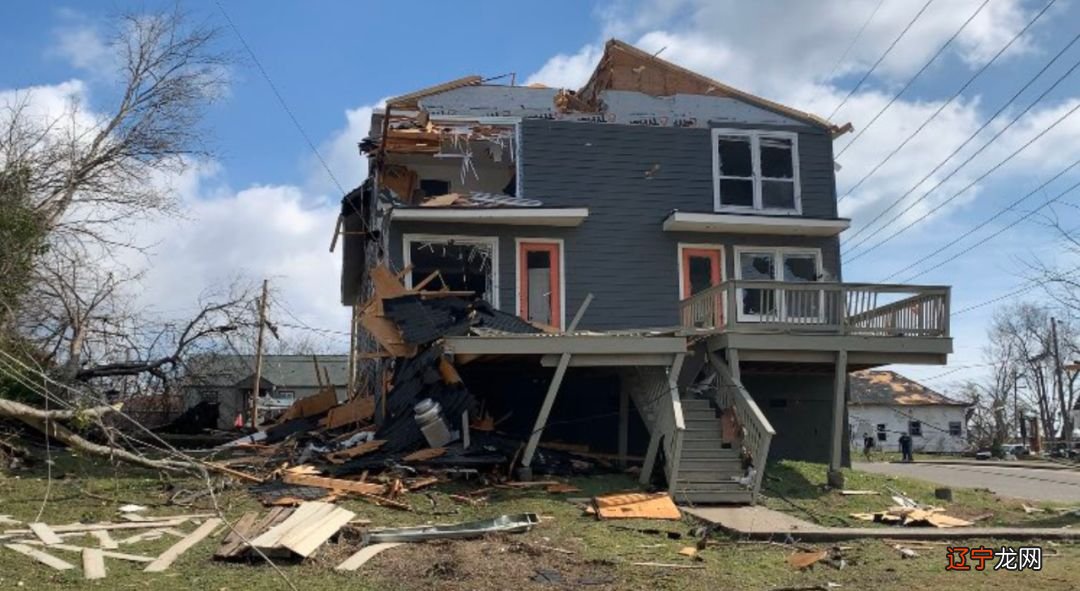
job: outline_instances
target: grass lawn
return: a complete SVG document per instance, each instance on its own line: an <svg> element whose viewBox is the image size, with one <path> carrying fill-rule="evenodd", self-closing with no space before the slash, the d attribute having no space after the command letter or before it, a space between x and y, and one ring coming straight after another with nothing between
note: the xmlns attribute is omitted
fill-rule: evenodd
<svg viewBox="0 0 1080 591"><path fill-rule="evenodd" d="M934 491L942 485L914 479L844 469L846 489L877 491L882 494L867 496L845 496L836 491L825 491L826 465L805 462L781 461L770 465L763 483L763 492L768 498L762 503L773 509L790 513L803 519L830 526L868 526L876 524L850 518L849 514L882 511L893 505L891 489L901 492L919 502L945 508L948 515L968 519L990 515L976 522L983 526L1059 527L1069 525L1080 525L1080 518L1075 513L1062 515L1052 510L1062 504L1001 498L986 489L953 488L953 502L935 499ZM1025 504L1029 507L1045 509L1045 512L1028 513L1022 508ZM1079 501L1069 507L1080 506Z"/></svg>
<svg viewBox="0 0 1080 591"><path fill-rule="evenodd" d="M945 545L920 546L918 559L901 560L897 551L880 541L844 543L847 567L840 571L822 564L802 573L785 563L791 548L773 544L743 543L719 536L700 552L700 562L677 553L696 541L688 535L697 523L627 520L601 522L585 515L565 498L636 488L633 479L616 475L573 480L583 492L555 496L539 490L495 490L485 507L460 506L447 497L455 488L454 484L430 491L430 499L416 492L408 496L416 511L404 512L347 499L338 502L377 526L454 522L527 511L540 513L543 522L528 534L492 536L481 540L408 544L384 552L355 573L339 574L331 568L357 548L355 535L324 546L304 564L281 564L282 572L300 589L401 590L590 589L708 589L763 590L839 583L842 589L904 590L927 587L967 590L1000 588L1075 589L1080 587L1080 545L1045 543L1042 572L947 572ZM199 543L162 574L145 574L137 564L107 559L108 578L98 581L83 581L80 569L58 572L0 547L0 589L146 589L273 590L290 588L267 564L229 564L211 560L219 537ZM205 498L188 509L164 504L177 490L202 488L197 481L166 482L147 472L68 457L58 462L42 521L52 524L115 519L117 506L131 502L153 506L150 515L204 512L209 506ZM888 498L837 498L813 485L824 480L824 468L810 464L784 462L771 471L769 485L783 491L786 497L820 515L839 518L851 511L886 506ZM25 522L36 517L47 485L40 470L0 475L0 511ZM934 485L849 472L850 488L871 488L886 482L923 501ZM220 506L231 520L259 506L241 487L219 495ZM167 537L122 547L122 551L154 556L176 541ZM956 492L958 507L1002 509L983 493ZM559 572L565 583L554 585L532 581L538 568ZM703 567L685 570L632 566L641 560ZM682 534L680 541L632 528L658 529ZM766 502L779 509L799 511L774 496ZM78 565L78 554L53 550L57 556ZM72 538L68 543L89 546L94 543L90 538ZM609 580L606 584L582 586L580 579ZM1001 542L980 539L971 545L1001 546ZM1005 510L1004 520L1018 518L1014 511Z"/></svg>

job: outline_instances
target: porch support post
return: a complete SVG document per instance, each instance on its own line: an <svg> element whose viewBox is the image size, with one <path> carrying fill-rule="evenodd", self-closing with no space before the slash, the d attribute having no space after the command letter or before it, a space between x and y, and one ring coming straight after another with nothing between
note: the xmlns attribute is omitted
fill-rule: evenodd
<svg viewBox="0 0 1080 591"><path fill-rule="evenodd" d="M630 405L629 392L624 388L620 388L619 409L618 446L618 464L621 468L625 468L627 464L628 444L629 407Z"/></svg>
<svg viewBox="0 0 1080 591"><path fill-rule="evenodd" d="M644 485L650 482L658 452L659 445L662 433L662 428L659 417L657 417L657 423L653 428L641 471L639 477L639 483Z"/></svg>
<svg viewBox="0 0 1080 591"><path fill-rule="evenodd" d="M562 353L554 375L551 381L524 452L522 458L521 464L523 468L529 468L555 399L558 390L563 379L571 357L571 353Z"/></svg>
<svg viewBox="0 0 1080 591"><path fill-rule="evenodd" d="M829 465L830 472L837 472L841 469L842 461L842 450L844 426L845 394L847 379L847 358L848 354L846 350L839 350L837 354L835 368L834 395L831 440L831 449Z"/></svg>

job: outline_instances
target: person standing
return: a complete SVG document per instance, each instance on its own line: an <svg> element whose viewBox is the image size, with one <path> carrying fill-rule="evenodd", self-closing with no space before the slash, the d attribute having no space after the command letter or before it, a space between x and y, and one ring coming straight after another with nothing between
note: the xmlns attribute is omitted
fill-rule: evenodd
<svg viewBox="0 0 1080 591"><path fill-rule="evenodd" d="M912 445L912 439L909 433L905 432L900 436L899 440L900 450L902 454L902 462L913 462Z"/></svg>
<svg viewBox="0 0 1080 591"><path fill-rule="evenodd" d="M874 447L875 443L874 438L868 433L864 433L863 441L864 447L864 456L867 462L872 461L871 453Z"/></svg>

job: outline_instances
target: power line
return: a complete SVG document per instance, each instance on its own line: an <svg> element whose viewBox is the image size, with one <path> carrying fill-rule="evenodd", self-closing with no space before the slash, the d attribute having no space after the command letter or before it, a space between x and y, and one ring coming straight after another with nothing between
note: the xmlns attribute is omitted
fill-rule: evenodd
<svg viewBox="0 0 1080 591"><path fill-rule="evenodd" d="M943 266L957 259L1015 226L1029 218L1042 208L1080 187L1080 181L1078 181L1041 206L1024 215L977 242L966 250L962 251L932 267L926 269L910 277L908 281L918 277ZM1080 164L1080 160L1076 163Z"/></svg>
<svg viewBox="0 0 1080 591"><path fill-rule="evenodd" d="M836 114L862 85L891 52L899 42L933 2L935 0L928 0L912 19L892 42L885 51L850 91L845 97L833 110L827 118L831 120Z"/></svg>
<svg viewBox="0 0 1080 591"><path fill-rule="evenodd" d="M834 157L838 158L843 155L882 115L886 111L898 100L903 93L907 91L918 78L943 54L945 50L967 27L982 11L989 4L990 0L985 0L950 37L937 50L930 58L887 103L871 119Z"/></svg>
<svg viewBox="0 0 1080 591"><path fill-rule="evenodd" d="M948 100L943 103L909 135L877 164L838 199L839 202L848 197L873 175L924 129L957 98L1022 36L1023 36L1057 0L1050 0L1035 16L1002 47L998 51L995 55L975 72Z"/></svg>
<svg viewBox="0 0 1080 591"><path fill-rule="evenodd" d="M905 192L879 213L869 222L848 238L855 238L867 230L894 208L898 206L904 199L930 178L982 132L1045 72L1080 38L1079 33L1049 61L1004 103L977 129L932 169L916 182ZM1044 96L1058 84L1064 77L1057 80L1048 90L1014 118L1012 122L1000 131L969 158L958 166L947 176L924 194L900 214L901 215L934 191L975 157L1037 103ZM869 237L860 241L848 248L847 253L867 241ZM875 233L880 232L880 227L870 237Z"/></svg>
<svg viewBox="0 0 1080 591"><path fill-rule="evenodd" d="M343 196L347 193L332 171L314 143L304 129L297 118L289 107L283 96L254 52L236 26L219 0L215 0L215 4L234 33L268 84L280 105L323 167L326 171L328 176Z"/></svg>
<svg viewBox="0 0 1080 591"><path fill-rule="evenodd" d="M1041 101L1080 66L1079 59L1031 103L1017 114L1010 122L998 131L979 148L925 193L877 229L849 248L844 254L851 252L881 232L929 196L973 160L1009 129L1037 104ZM996 113L962 144L902 196L875 218L871 224L878 220L887 212L900 203L902 199L912 192L954 156L997 117ZM873 245L855 255L852 259L858 259L886 243L938 210L944 205L975 184L972 183L936 206L927 213ZM1014 157L1061 122L1064 117L1057 120L1016 151L984 173L977 180L984 178ZM1018 93L998 111L999 113L1020 94ZM1080 39L1079 33L1069 44L1070 46Z"/></svg>
<svg viewBox="0 0 1080 591"><path fill-rule="evenodd" d="M876 6L864 22L848 46L836 61L824 80L830 80L835 74L837 70L844 61L861 37L884 3L884 0L879 0Z"/></svg>
<svg viewBox="0 0 1080 591"><path fill-rule="evenodd" d="M888 276L883 281L887 281L921 264L960 242L967 237L981 229L1007 213L1013 210L1024 201L1043 190L1054 181L1063 176L1080 164L1079 158L1059 172L1025 195L1014 201L1009 205L1000 209L997 213L958 236L938 249ZM1078 185L1073 185L1073 187L1022 216L1020 220L1026 219L1038 211L1046 207L1062 197ZM938 267L937 265L912 276L908 281ZM1080 108L1080 102L1073 110Z"/></svg>

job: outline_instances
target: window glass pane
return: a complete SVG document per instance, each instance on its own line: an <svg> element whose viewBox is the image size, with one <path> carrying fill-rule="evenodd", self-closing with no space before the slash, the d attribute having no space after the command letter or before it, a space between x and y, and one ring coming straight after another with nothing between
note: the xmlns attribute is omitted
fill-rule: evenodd
<svg viewBox="0 0 1080 591"><path fill-rule="evenodd" d="M744 252L740 254L741 278L747 280L773 280L775 276L774 256L770 253L760 253Z"/></svg>
<svg viewBox="0 0 1080 591"><path fill-rule="evenodd" d="M773 255L769 253L753 253L745 252L740 254L740 275L743 280L773 280L775 276L775 264ZM744 289L742 295L742 314L752 315L773 314L776 309L776 294L775 290L755 289Z"/></svg>
<svg viewBox="0 0 1080 591"><path fill-rule="evenodd" d="M741 206L752 207L754 203L753 194L753 180L720 179L720 197L722 205L733 206Z"/></svg>
<svg viewBox="0 0 1080 591"><path fill-rule="evenodd" d="M784 271L783 280L793 282L812 282L818 280L817 273L816 256L808 254L788 254L784 256Z"/></svg>
<svg viewBox="0 0 1080 591"><path fill-rule="evenodd" d="M962 424L959 422L949 422L948 427L949 434L952 436L962 436Z"/></svg>
<svg viewBox="0 0 1080 591"><path fill-rule="evenodd" d="M718 143L717 148L718 152L719 172L720 176L732 176L748 178L753 176L752 168L751 147L750 136L718 136Z"/></svg>
<svg viewBox="0 0 1080 591"><path fill-rule="evenodd" d="M761 182L762 192L762 208L787 209L791 210L795 208L795 200L794 183L786 181L776 181L764 180Z"/></svg>
<svg viewBox="0 0 1080 591"><path fill-rule="evenodd" d="M762 176L766 178L774 178L793 179L792 140L787 138L760 137Z"/></svg>

